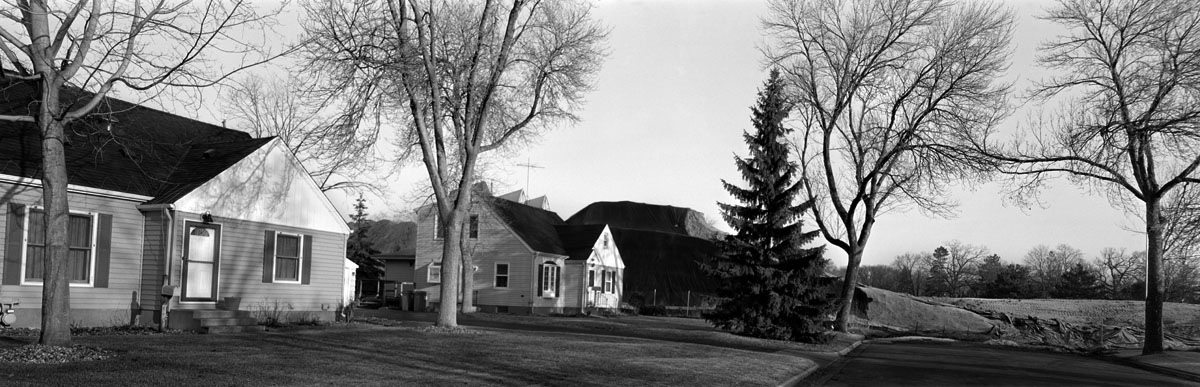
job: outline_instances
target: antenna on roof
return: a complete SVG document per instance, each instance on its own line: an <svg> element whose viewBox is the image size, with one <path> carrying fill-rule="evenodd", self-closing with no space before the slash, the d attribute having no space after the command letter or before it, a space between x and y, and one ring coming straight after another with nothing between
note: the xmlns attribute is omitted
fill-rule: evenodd
<svg viewBox="0 0 1200 387"><path fill-rule="evenodd" d="M527 176L525 190L526 193L529 194L530 176L530 171L534 168L541 169L545 168L541 166L533 164L529 161L529 158L527 158L527 162L522 164L517 164L517 166L526 167L527 171Z"/></svg>

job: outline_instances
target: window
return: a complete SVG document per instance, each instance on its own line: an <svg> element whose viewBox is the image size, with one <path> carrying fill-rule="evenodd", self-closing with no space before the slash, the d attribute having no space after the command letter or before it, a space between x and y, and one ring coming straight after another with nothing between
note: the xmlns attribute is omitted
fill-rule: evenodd
<svg viewBox="0 0 1200 387"><path fill-rule="evenodd" d="M608 234L604 234L602 240L603 238L603 247L604 249L608 249L610 245L610 241L609 236Z"/></svg>
<svg viewBox="0 0 1200 387"><path fill-rule="evenodd" d="M276 282L299 282L301 269L301 236L292 234L277 233L276 237L275 262L275 276L274 278Z"/></svg>
<svg viewBox="0 0 1200 387"><path fill-rule="evenodd" d="M468 238L478 238L479 234L479 215L475 214L470 214L468 220ZM446 230L441 220L440 215L435 215L435 239L444 239Z"/></svg>
<svg viewBox="0 0 1200 387"><path fill-rule="evenodd" d="M71 213L68 219L68 241L69 281L73 284L92 284L93 270L94 266L93 257L95 234L93 215ZM44 210L40 208L31 208L28 213L26 229L26 246L24 267L24 279L26 283L41 283L44 276L44 263L46 248L45 224L46 218Z"/></svg>
<svg viewBox="0 0 1200 387"><path fill-rule="evenodd" d="M558 289L560 284L559 278L561 271L559 266L552 262L546 262L542 264L538 273L539 274L540 292L542 297L552 298L557 297Z"/></svg>
<svg viewBox="0 0 1200 387"><path fill-rule="evenodd" d="M509 265L506 263L497 263L495 266L495 276L494 287L499 288L508 288L509 270Z"/></svg>
<svg viewBox="0 0 1200 387"><path fill-rule="evenodd" d="M604 291L607 293L613 293L613 283L615 275L615 271L604 270Z"/></svg>
<svg viewBox="0 0 1200 387"><path fill-rule="evenodd" d="M433 262L428 265L427 270L427 282L432 283L440 283L441 275L441 264L437 262Z"/></svg>

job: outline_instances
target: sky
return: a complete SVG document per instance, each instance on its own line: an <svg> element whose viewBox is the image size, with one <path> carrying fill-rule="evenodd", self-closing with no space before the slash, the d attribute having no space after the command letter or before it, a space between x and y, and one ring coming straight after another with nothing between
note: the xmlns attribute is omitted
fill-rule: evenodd
<svg viewBox="0 0 1200 387"><path fill-rule="evenodd" d="M531 197L548 195L551 209L566 218L594 201L631 201L691 208L713 219L722 229L729 230L720 219L717 202L734 202L721 185L721 179L744 186L733 163L734 155L747 153L741 134L750 128L750 109L767 74L758 48L764 42L758 23L766 8L764 1L705 0L641 1L598 1L594 14L611 29L608 41L609 54L576 124L555 128L524 149L493 160L494 191L502 193L525 188ZM998 182L957 189L946 194L960 204L955 218L930 218L916 211L886 213L879 218L862 264L887 264L904 252L928 252L951 240L986 247L1008 262L1021 262L1026 252L1036 245L1069 244L1093 258L1105 247L1144 250L1144 237L1135 231L1141 224L1114 207L1104 198L1060 180L1042 193L1040 205L1025 209L1006 202ZM1033 64L1038 43L1058 33L1055 27L1035 18L1045 1L1005 1L1017 14L1010 76L1020 92L1030 80L1046 75ZM381 197L368 197L369 210L375 217L405 218L418 203L411 198L415 187L429 182L422 168L415 163L390 178ZM350 213L352 195L336 194L331 197L344 214ZM845 255L830 245L826 253L835 265L845 265ZM1027 109L1021 109L1003 125L1013 127L1026 120ZM518 164L534 164L538 168L525 168Z"/></svg>

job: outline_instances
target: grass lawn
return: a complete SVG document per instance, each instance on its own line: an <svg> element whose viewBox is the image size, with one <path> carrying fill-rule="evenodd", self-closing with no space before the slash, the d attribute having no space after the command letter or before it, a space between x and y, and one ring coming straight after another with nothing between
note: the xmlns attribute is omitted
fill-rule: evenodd
<svg viewBox="0 0 1200 387"><path fill-rule="evenodd" d="M119 353L112 359L58 365L0 363L0 385L505 385L573 385L590 386L633 385L775 385L809 367L812 361L786 353L788 348L748 347L739 342L732 347L670 339L705 333L665 324L645 328L663 335L667 340L604 334L475 327L463 332L444 332L423 327L403 326L386 327L359 323L316 329L229 335L173 335L76 337L75 344L101 347ZM0 348L28 343L37 339L30 337L6 338L0 330ZM545 319L557 324L567 320Z"/></svg>

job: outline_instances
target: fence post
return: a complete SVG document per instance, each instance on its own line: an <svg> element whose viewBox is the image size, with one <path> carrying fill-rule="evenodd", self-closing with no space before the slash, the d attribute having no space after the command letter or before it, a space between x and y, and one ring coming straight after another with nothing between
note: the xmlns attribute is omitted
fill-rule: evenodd
<svg viewBox="0 0 1200 387"><path fill-rule="evenodd" d="M688 290L687 293L687 316L690 317L690 290Z"/></svg>

